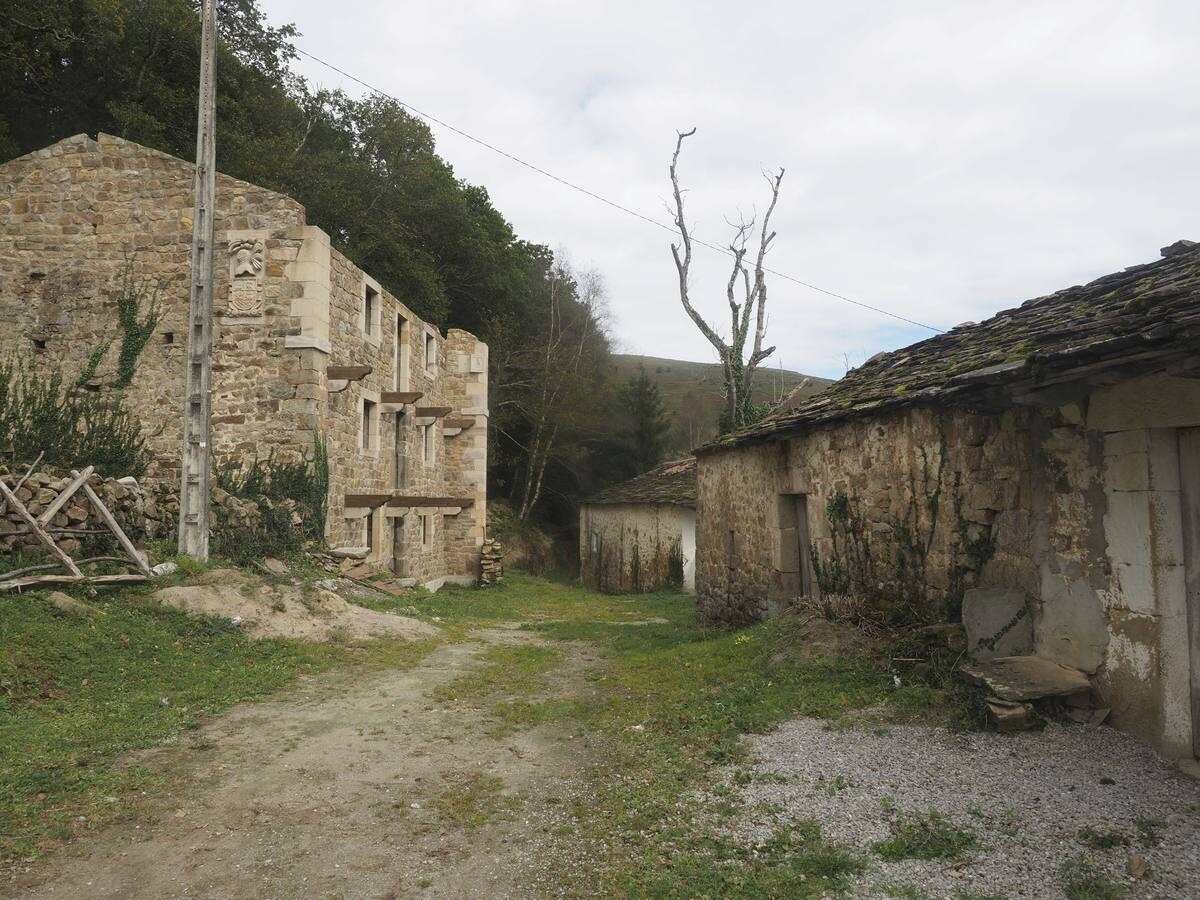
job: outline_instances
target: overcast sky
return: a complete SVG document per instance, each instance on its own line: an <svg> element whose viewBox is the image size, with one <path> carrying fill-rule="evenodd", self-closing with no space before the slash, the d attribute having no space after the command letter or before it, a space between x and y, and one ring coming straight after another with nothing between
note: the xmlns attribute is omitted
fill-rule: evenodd
<svg viewBox="0 0 1200 900"><path fill-rule="evenodd" d="M677 129L699 129L686 144L680 170L697 236L722 245L729 239L724 217L763 208L768 192L761 170L786 167L769 266L811 283L940 328L978 319L1023 300L1158 257L1158 248L1182 237L1200 239L1199 3L1191 2L801 2L490 0L486 2L260 0L272 24L294 22L302 32L298 46L507 151L647 215L667 221L668 164ZM440 153L463 179L484 185L523 238L568 249L575 263L601 270L609 289L615 339L624 351L697 360L716 358L680 309L668 234L552 182L435 125ZM894 349L930 333L776 278L770 283L769 340L779 346L774 365L835 377L880 349ZM724 322L725 259L698 248L691 293L710 320ZM361 87L302 57L295 68L315 83L361 95Z"/></svg>

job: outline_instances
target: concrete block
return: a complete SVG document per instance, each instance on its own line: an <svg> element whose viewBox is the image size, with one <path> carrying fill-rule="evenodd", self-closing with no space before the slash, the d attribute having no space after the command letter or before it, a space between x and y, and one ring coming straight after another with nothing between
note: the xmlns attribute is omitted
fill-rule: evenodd
<svg viewBox="0 0 1200 900"><path fill-rule="evenodd" d="M1114 455L1106 454L1104 458L1104 472L1103 476L1105 488L1111 491L1145 491L1150 489L1150 458L1147 452L1127 452Z"/></svg>
<svg viewBox="0 0 1200 900"><path fill-rule="evenodd" d="M977 661L988 661L995 657L1025 655L1032 652L1034 644L1033 625L1025 592L1004 588L976 588L965 592L963 600L963 624L966 630L968 653Z"/></svg>
<svg viewBox="0 0 1200 900"><path fill-rule="evenodd" d="M1144 564L1151 559L1151 530L1150 526L1151 504L1149 492L1141 491L1118 492L1108 493L1108 506L1104 519L1105 536L1108 544L1108 556L1115 562L1133 564Z"/></svg>

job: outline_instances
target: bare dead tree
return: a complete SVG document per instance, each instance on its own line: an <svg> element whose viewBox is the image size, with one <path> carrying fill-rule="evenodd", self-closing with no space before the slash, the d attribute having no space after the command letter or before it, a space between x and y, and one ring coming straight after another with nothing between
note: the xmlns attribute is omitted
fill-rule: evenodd
<svg viewBox="0 0 1200 900"><path fill-rule="evenodd" d="M685 217L683 193L678 178L678 161L684 140L696 133L694 128L687 132L679 132L670 167L674 201L673 215L682 240L671 247L678 274L681 304L692 321L717 352L723 367L725 409L722 418L722 430L731 430L750 423L753 419L751 392L756 369L776 350L775 346L763 347L766 330L767 283L763 263L776 233L770 230L770 220L776 205L784 172L782 168L776 173L763 173L771 189L771 199L758 230L758 245L753 257L753 268L748 267L746 259L755 230L755 220L740 217L728 248L734 260L725 289L730 318L730 335L727 341L694 307L689 293L693 238ZM751 341L748 359L746 353L747 341Z"/></svg>

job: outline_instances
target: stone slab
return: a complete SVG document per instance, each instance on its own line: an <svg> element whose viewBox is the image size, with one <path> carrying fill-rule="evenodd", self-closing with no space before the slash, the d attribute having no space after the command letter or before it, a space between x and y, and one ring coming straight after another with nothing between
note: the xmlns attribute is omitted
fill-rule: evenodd
<svg viewBox="0 0 1200 900"><path fill-rule="evenodd" d="M987 663L963 663L959 669L970 682L988 687L1000 699L1018 703L1050 697L1059 697L1090 690L1091 685L1085 673L1038 656L997 657Z"/></svg>
<svg viewBox="0 0 1200 900"><path fill-rule="evenodd" d="M1033 651L1034 641L1032 618L1029 612L1026 594L1022 591L1003 588L976 588L965 592L963 600L963 622L966 632L968 654L976 661L985 662L998 657L1027 655Z"/></svg>

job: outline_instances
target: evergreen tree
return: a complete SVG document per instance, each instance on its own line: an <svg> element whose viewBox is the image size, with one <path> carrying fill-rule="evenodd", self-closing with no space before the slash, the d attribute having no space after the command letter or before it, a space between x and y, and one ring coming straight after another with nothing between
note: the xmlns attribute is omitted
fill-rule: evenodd
<svg viewBox="0 0 1200 900"><path fill-rule="evenodd" d="M626 424L619 432L628 457L631 476L644 473L663 461L666 450L670 423L657 386L646 374L643 367L637 376L630 379L620 390L620 412Z"/></svg>

